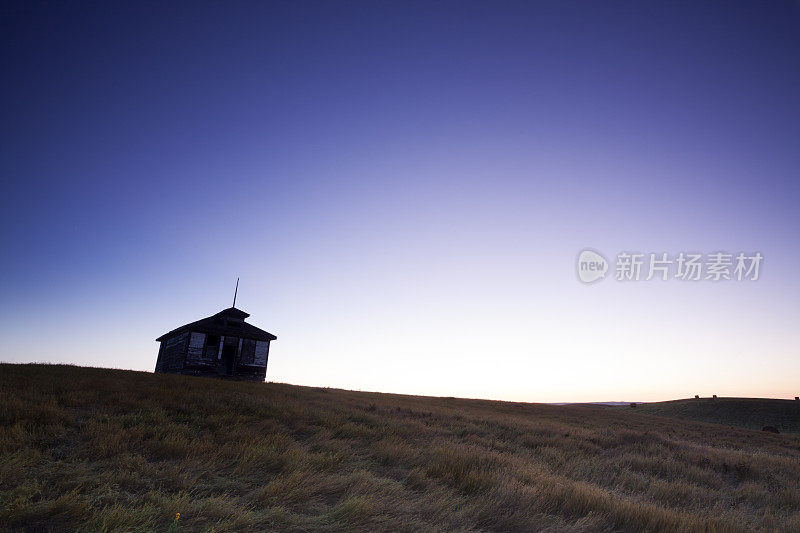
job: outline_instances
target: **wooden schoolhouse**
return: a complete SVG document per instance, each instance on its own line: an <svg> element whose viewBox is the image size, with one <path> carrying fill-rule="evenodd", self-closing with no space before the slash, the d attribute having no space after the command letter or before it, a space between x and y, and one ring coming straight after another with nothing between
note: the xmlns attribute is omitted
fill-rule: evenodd
<svg viewBox="0 0 800 533"><path fill-rule="evenodd" d="M269 354L270 342L276 340L276 336L244 321L251 315L233 306L211 316L179 327L155 339L160 345L155 372L246 380L264 382Z"/></svg>

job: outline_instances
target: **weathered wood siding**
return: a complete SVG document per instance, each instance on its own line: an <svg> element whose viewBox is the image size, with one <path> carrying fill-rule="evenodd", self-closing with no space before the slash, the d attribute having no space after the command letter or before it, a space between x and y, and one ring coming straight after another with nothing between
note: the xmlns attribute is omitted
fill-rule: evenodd
<svg viewBox="0 0 800 533"><path fill-rule="evenodd" d="M184 366L185 357L189 336L187 332L164 340L161 346L155 372L174 373L181 373Z"/></svg>
<svg viewBox="0 0 800 533"><path fill-rule="evenodd" d="M268 351L269 342L261 341L256 341L252 339L243 339L240 345L240 349L236 369L236 374L242 378L255 381L264 381L266 374L266 355Z"/></svg>
<svg viewBox="0 0 800 533"><path fill-rule="evenodd" d="M231 379L238 379L264 382L266 374L266 367L269 349L269 341L261 341L231 336L224 336L218 339L218 344L209 345L209 340L212 336L192 331L191 335L184 333L184 342L187 347L185 353L185 360L178 373L189 375L212 377L225 377ZM222 355L224 347L237 351L232 375L227 377L225 365ZM172 370L162 370L168 372Z"/></svg>
<svg viewBox="0 0 800 533"><path fill-rule="evenodd" d="M218 376L218 371L217 367L219 351L219 337L216 337L217 344L214 345L208 344L212 337L204 333L192 332L185 365L182 373L189 375L210 376L214 377Z"/></svg>

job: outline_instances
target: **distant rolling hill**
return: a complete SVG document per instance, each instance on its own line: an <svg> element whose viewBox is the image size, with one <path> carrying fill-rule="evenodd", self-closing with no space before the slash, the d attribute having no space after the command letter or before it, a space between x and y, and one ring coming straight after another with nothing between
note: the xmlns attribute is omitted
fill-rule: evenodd
<svg viewBox="0 0 800 533"><path fill-rule="evenodd" d="M649 415L649 405L640 409L571 405L564 406L396 395L67 366L0 364L0 531L546 531L551 532L680 531L800 531L800 437Z"/></svg>
<svg viewBox="0 0 800 533"><path fill-rule="evenodd" d="M765 426L773 426L783 433L800 434L800 401L777 399L743 398L700 398L651 403L638 404L635 410L639 413L705 422L760 430Z"/></svg>

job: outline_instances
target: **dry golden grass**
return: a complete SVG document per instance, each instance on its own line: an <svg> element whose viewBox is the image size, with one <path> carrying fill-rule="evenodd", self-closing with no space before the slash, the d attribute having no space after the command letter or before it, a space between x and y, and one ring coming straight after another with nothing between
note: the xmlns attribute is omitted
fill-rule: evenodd
<svg viewBox="0 0 800 533"><path fill-rule="evenodd" d="M766 426L772 426L782 433L793 433L800 436L800 401L775 399L747 398L701 398L642 404L637 405L640 413L721 424L739 426L759 430Z"/></svg>
<svg viewBox="0 0 800 533"><path fill-rule="evenodd" d="M64 366L0 365L0 523L10 530L168 531L180 512L177 531L318 530L671 531L800 530L800 438L652 416L625 410L583 406L557 406L378 394Z"/></svg>

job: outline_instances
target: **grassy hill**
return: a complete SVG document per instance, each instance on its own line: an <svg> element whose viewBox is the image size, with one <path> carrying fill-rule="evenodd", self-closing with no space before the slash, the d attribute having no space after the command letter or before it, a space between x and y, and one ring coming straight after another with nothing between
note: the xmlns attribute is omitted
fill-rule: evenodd
<svg viewBox="0 0 800 533"><path fill-rule="evenodd" d="M37 531L85 530L166 531L177 523L177 531L328 530L654 531L800 530L800 437L653 416L634 411L586 406L559 406L365 393L274 384L231 382L179 376L61 366L0 365L0 527Z"/></svg>
<svg viewBox="0 0 800 533"><path fill-rule="evenodd" d="M800 435L800 401L776 399L744 398L702 398L642 404L637 405L637 412L674 418L695 420L718 424L744 427L759 430L766 426L772 426L779 429L781 433L792 433Z"/></svg>

